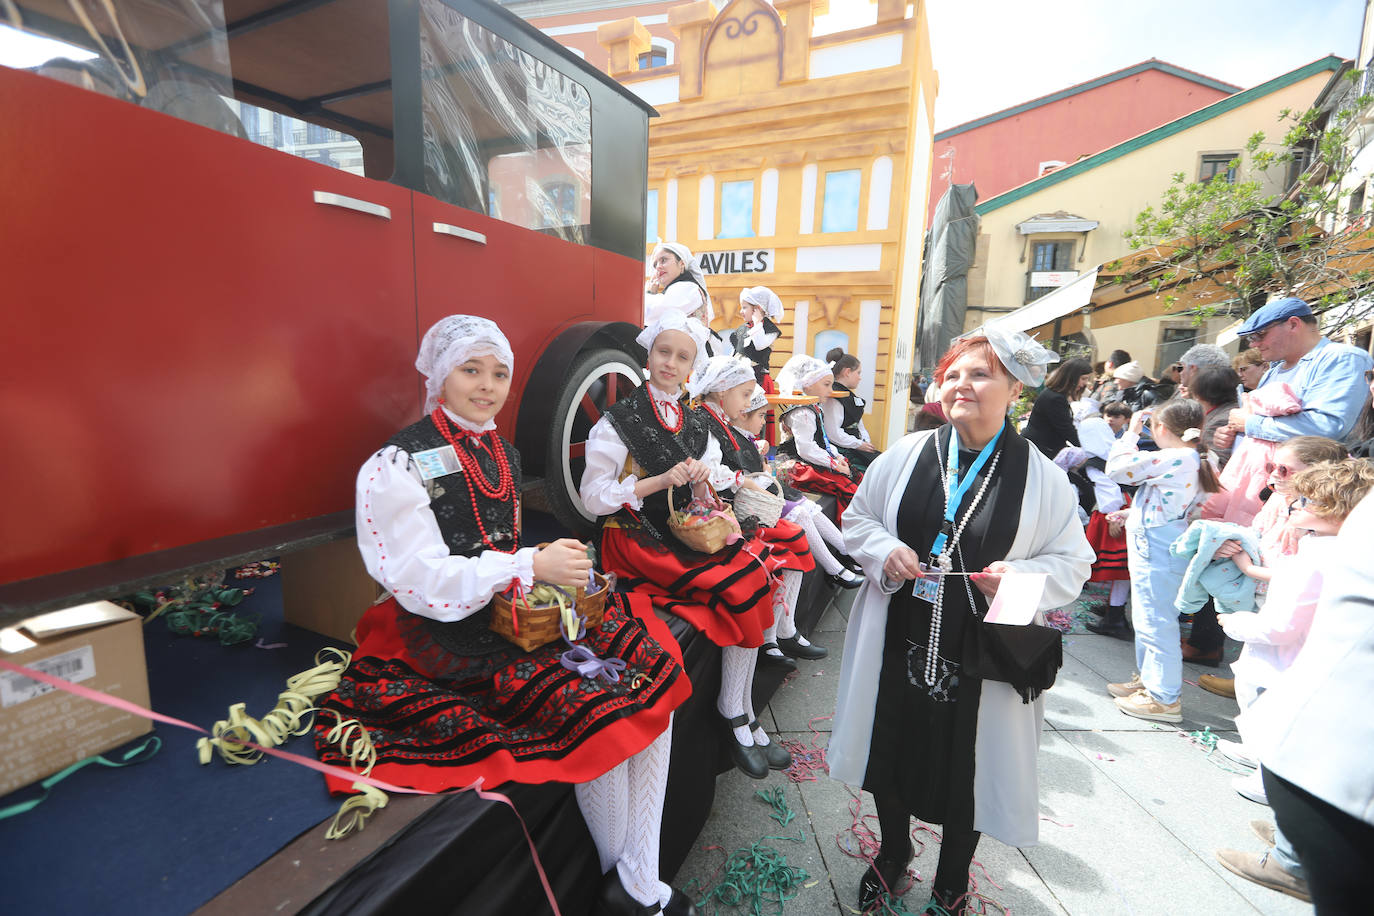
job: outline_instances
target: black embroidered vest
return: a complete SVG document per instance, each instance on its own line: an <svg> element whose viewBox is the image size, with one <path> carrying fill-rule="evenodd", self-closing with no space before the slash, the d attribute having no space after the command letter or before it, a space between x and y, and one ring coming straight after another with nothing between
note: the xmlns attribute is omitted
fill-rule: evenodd
<svg viewBox="0 0 1374 916"><path fill-rule="evenodd" d="M473 514L473 501L465 475L461 471L424 482L430 496L430 506L445 542L452 554L473 557L488 549ZM426 620L426 626L438 643L456 654L485 654L510 647L510 643L489 629L489 613L483 609L458 622L448 623ZM483 526L495 547L509 552L518 547L516 525L518 497L506 502L491 502L478 491L475 495ZM412 455L426 450L448 446L449 442L436 428L431 418L426 417L392 436L386 444L397 447ZM499 439L509 463L516 493L520 493L521 473L519 454L509 442ZM495 460L483 447L472 449L488 482L498 479L499 470Z"/></svg>
<svg viewBox="0 0 1374 916"><path fill-rule="evenodd" d="M835 399L841 404L843 411L841 426L843 431L856 438L862 438L860 427L864 413L865 402L850 389L838 381L833 381L832 390L836 392L843 392L842 396Z"/></svg>
<svg viewBox="0 0 1374 916"><path fill-rule="evenodd" d="M813 440L819 449L828 454L827 441L824 431L824 422L819 405L800 405L789 410L782 414L784 418L793 411L810 410L815 414L815 429ZM794 435L779 445L777 449L779 454L795 459L802 460L797 449ZM828 470L828 466L821 468Z"/></svg>
<svg viewBox="0 0 1374 916"><path fill-rule="evenodd" d="M700 458L706 450L710 435L697 412L683 407L683 426L677 434L668 431L658 418L646 383L607 409L605 415L635 461L650 477L662 474L688 458ZM644 497L641 509L637 510L638 520L660 540L667 536L668 498L665 490ZM628 524L632 524L633 517L623 510L616 515Z"/></svg>
<svg viewBox="0 0 1374 916"><path fill-rule="evenodd" d="M762 459L752 441L746 436L726 428L710 409L703 405L696 408L694 412L699 413L702 423L719 445L722 453L722 465L733 471L760 472L764 470ZM733 435L734 443L730 442Z"/></svg>

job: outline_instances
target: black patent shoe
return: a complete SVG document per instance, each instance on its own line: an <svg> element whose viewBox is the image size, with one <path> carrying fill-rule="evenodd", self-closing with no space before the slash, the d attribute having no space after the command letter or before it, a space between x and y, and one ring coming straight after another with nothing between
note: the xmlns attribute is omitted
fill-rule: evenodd
<svg viewBox="0 0 1374 916"><path fill-rule="evenodd" d="M834 586L844 589L857 589L863 584L864 579L861 573L856 574L853 570L843 569L841 573L831 574L827 574L827 578ZM849 573L848 578L843 574Z"/></svg>
<svg viewBox="0 0 1374 916"><path fill-rule="evenodd" d="M828 656L828 649L822 646L811 644L804 645L799 642L798 637L778 638L778 646L783 653L793 658L805 660L819 660Z"/></svg>
<svg viewBox="0 0 1374 916"><path fill-rule="evenodd" d="M734 765L747 776L756 779L763 779L767 777L769 770L768 762L764 754L764 749L756 745L744 746L737 741L732 732L734 728L748 725L749 719L745 713L730 719L723 719L727 728L726 739Z"/></svg>
<svg viewBox="0 0 1374 916"><path fill-rule="evenodd" d="M770 735L770 743L761 747L768 766L771 770L784 770L792 765L792 757L789 751L777 742L772 740ZM751 731L760 728L759 722L756 720L748 725Z"/></svg>
<svg viewBox="0 0 1374 916"><path fill-rule="evenodd" d="M697 916L697 912L690 898L677 889L673 887L671 898L663 910L664 916Z"/></svg>
<svg viewBox="0 0 1374 916"><path fill-rule="evenodd" d="M1108 607L1105 617L1100 620L1086 622L1084 627L1093 633L1129 641L1133 639L1133 631L1125 616L1124 606Z"/></svg>
<svg viewBox="0 0 1374 916"><path fill-rule="evenodd" d="M882 850L861 878L858 903L861 912L867 912L878 900L881 894L885 892L894 897L898 896L898 884L914 856L914 847L908 839L907 855L896 862L885 859Z"/></svg>
<svg viewBox="0 0 1374 916"><path fill-rule="evenodd" d="M779 648L777 642L765 642L759 649L755 667L766 666L794 672L797 668L796 662L786 655L777 655L771 654L766 650Z"/></svg>
<svg viewBox="0 0 1374 916"><path fill-rule="evenodd" d="M613 867L604 877L601 887L595 916L651 916L662 912L662 908L657 902L647 905L639 903L630 895L621 882L617 868Z"/></svg>

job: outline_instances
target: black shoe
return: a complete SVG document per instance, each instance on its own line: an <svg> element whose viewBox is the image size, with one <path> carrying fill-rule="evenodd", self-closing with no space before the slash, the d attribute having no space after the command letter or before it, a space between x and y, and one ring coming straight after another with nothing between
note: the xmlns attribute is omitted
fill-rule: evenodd
<svg viewBox="0 0 1374 916"><path fill-rule="evenodd" d="M814 644L803 645L798 641L798 637L778 638L778 646L783 653L793 658L805 660L819 660L828 656L828 649Z"/></svg>
<svg viewBox="0 0 1374 916"><path fill-rule="evenodd" d="M744 746L737 741L731 730L735 728L748 725L749 720L747 714L741 714L731 719L723 719L727 727L726 740L733 761L737 769L753 779L763 779L767 777L769 769L763 748L754 745Z"/></svg>
<svg viewBox="0 0 1374 916"><path fill-rule="evenodd" d="M885 890L891 896L897 896L897 885L914 856L914 846L908 841L906 856L897 861L887 860L881 851L861 878L858 903L860 911L865 912L869 910Z"/></svg>
<svg viewBox="0 0 1374 916"><path fill-rule="evenodd" d="M1099 635L1103 635L1125 640L1133 640L1133 631L1126 619L1124 606L1108 607L1106 614L1101 621L1088 621L1085 625L1089 631Z"/></svg>
<svg viewBox="0 0 1374 916"><path fill-rule="evenodd" d="M792 765L792 755L777 742L770 739L770 743L761 747L769 768L775 770L784 770ZM759 722L756 720L748 725L751 731L760 728Z"/></svg>
<svg viewBox="0 0 1374 916"><path fill-rule="evenodd" d="M1097 603L1085 606L1085 610L1094 615L1100 617L1105 615L1109 607L1108 603L1102 602L1104 603Z"/></svg>
<svg viewBox="0 0 1374 916"><path fill-rule="evenodd" d="M775 655L768 652L770 648L775 649L779 648L777 642L765 642L759 649L756 666L763 665L793 671L797 669L796 661L785 655Z"/></svg>
<svg viewBox="0 0 1374 916"><path fill-rule="evenodd" d="M841 573L831 574L827 574L827 578L830 583L838 588L847 589L857 589L863 584L864 580L861 575L855 575L852 570L845 569ZM848 578L842 573L849 572Z"/></svg>
<svg viewBox="0 0 1374 916"><path fill-rule="evenodd" d="M667 916L697 916L697 912L689 897L674 887L668 904L663 909L663 913Z"/></svg>
<svg viewBox="0 0 1374 916"><path fill-rule="evenodd" d="M594 911L597 916L652 916L661 912L663 908L657 903L647 905L639 903L630 895L621 882L616 868L612 867L602 880L598 903Z"/></svg>

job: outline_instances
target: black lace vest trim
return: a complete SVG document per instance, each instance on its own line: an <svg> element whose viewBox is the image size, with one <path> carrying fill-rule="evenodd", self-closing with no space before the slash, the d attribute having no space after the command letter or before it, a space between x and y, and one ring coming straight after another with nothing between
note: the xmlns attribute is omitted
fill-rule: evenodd
<svg viewBox="0 0 1374 916"><path fill-rule="evenodd" d="M815 431L813 437L813 441L820 450L828 453L827 442L823 429L824 420L819 405L802 405L789 410L782 414L784 418L793 411L812 410L815 416ZM797 450L795 436L788 438L781 444L777 448L778 453L795 459L802 460Z"/></svg>
<svg viewBox="0 0 1374 916"><path fill-rule="evenodd" d="M461 471L424 482L430 496L430 506L445 542L452 554L473 557L488 549L473 514L469 484ZM446 623L425 619L426 627L437 643L458 655L479 655L510 648L510 643L489 629L489 613L484 609L458 622ZM518 496L507 502L489 501L478 491L475 495L482 522L492 543L500 550L511 551L517 547L516 519L518 514ZM450 445L428 416L390 437L386 445L397 447L410 454ZM516 493L520 493L521 477L519 454L509 442L499 439L510 465ZM498 479L498 465L483 447L473 450L487 481Z"/></svg>
<svg viewBox="0 0 1374 916"><path fill-rule="evenodd" d="M756 378L760 373L766 374L770 371L771 355L771 346L761 349L755 348L749 339L749 326L745 325L737 329L733 336L736 350L738 354L747 358L754 363L756 371ZM779 327L766 316L763 320L763 327L766 334L780 335Z"/></svg>
<svg viewBox="0 0 1374 916"><path fill-rule="evenodd" d="M732 471L761 472L763 468L761 457L751 441L746 437L737 434L723 426L719 419L705 406L700 406L693 411L699 413L703 424L720 447L722 455L722 464ZM750 454L755 459L752 465L749 461ZM730 443L732 434L736 444Z"/></svg>
<svg viewBox="0 0 1374 916"><path fill-rule="evenodd" d="M844 431L857 438L862 438L859 431L864 412L864 406L850 388L835 380L832 384L833 391L844 393L841 397L835 398L842 405L843 413L841 426Z"/></svg>
<svg viewBox="0 0 1374 916"><path fill-rule="evenodd" d="M647 384L608 408L605 415L635 461L651 476L661 475L686 458L700 458L706 450L710 434L696 411L683 407L683 427L677 434L669 432L658 420ZM667 535L668 498L666 489L645 497L637 514L639 521L661 540Z"/></svg>

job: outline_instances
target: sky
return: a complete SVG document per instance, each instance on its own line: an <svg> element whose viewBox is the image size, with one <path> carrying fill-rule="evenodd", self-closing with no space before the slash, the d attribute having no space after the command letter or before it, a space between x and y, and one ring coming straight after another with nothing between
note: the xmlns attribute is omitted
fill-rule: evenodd
<svg viewBox="0 0 1374 916"><path fill-rule="evenodd" d="M1245 0L1223 5L1174 0L928 0L934 61L940 80L935 115L937 132L1153 57L1246 89L1331 53L1352 59L1357 53L1366 0ZM826 31L875 20L875 8L865 0L830 0L831 13L817 22Z"/></svg>
<svg viewBox="0 0 1374 916"><path fill-rule="evenodd" d="M1365 0L1243 0L1222 6L1190 0L927 0L934 60L940 79L935 115L937 132L1154 57L1246 89L1331 53L1352 58L1357 54ZM877 8L868 0L830 0L830 14L817 19L817 32L836 31L874 22ZM0 61L12 66L31 66L55 54L0 26Z"/></svg>

